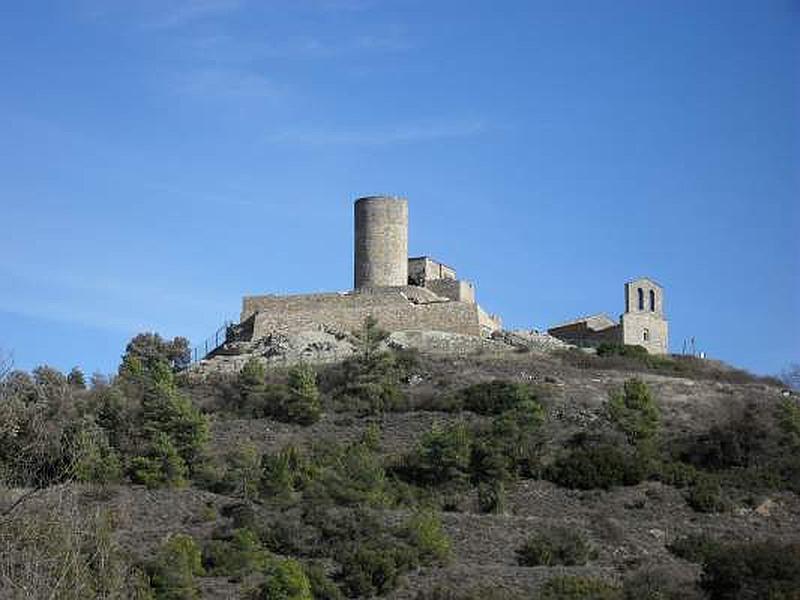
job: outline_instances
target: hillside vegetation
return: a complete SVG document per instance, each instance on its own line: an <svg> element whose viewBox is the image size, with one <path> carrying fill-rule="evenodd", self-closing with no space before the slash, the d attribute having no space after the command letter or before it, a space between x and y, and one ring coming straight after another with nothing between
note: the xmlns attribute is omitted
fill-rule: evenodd
<svg viewBox="0 0 800 600"><path fill-rule="evenodd" d="M634 348L604 347L595 355L575 349L541 353L523 347L449 357L387 348L384 333L369 321L358 335L358 352L337 364L270 367L253 357L239 373L199 377L187 369L187 341L143 334L130 341L115 377L86 379L78 369L66 375L48 367L0 373L0 598L119 599L265 598L274 599L415 598L421 600L494 599L799 599L800 590L800 403L781 383L692 357L652 357Z"/></svg>

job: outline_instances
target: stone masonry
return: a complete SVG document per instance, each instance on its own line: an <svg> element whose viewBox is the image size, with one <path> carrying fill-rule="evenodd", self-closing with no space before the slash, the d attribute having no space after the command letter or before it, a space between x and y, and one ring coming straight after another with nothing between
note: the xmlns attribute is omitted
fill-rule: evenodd
<svg viewBox="0 0 800 600"><path fill-rule="evenodd" d="M266 340L291 339L304 335L332 335L337 339L343 339L361 327L367 317L375 317L379 326L391 332L436 332L457 336L488 337L501 331L501 319L485 311L476 301L475 287L471 282L458 279L455 269L429 256L408 257L408 204L405 199L391 196L370 196L356 200L354 207L354 289L346 292L291 295L257 295L244 297L239 324L229 327L224 345L211 353L217 355ZM605 315L583 317L550 328L547 336L540 336L552 348L561 343L594 348L603 342L644 346L650 353L661 354L668 352L668 326L663 309L663 288L648 277L625 283L625 312L617 323Z"/></svg>
<svg viewBox="0 0 800 600"><path fill-rule="evenodd" d="M408 258L408 207L406 199L383 196L371 196L358 199L354 207L354 290L341 293L321 293L284 296L272 295L246 296L243 301L240 323L230 330L228 342L252 342L274 334L284 335L313 330L333 331L346 334L361 327L366 317L373 316L381 327L389 331L435 331L472 336L487 336L500 329L500 320L482 309L476 302L473 283L456 279L455 270L429 257Z"/></svg>
<svg viewBox="0 0 800 600"><path fill-rule="evenodd" d="M273 332L287 333L323 327L346 333L357 330L362 326L365 318L370 315L377 319L379 326L389 331L416 330L440 331L477 336L481 335L481 321L476 304L453 301L447 298L441 297L426 289L409 286L343 293L311 294L291 296L261 296L244 298L242 323L252 320L251 334L253 340Z"/></svg>
<svg viewBox="0 0 800 600"><path fill-rule="evenodd" d="M639 278L625 284L625 310L618 324L603 314L579 318L550 328L547 333L568 343L583 347L595 347L603 343L611 343L643 346L650 354L666 354L668 350L668 323L664 316L663 307L663 288L650 278Z"/></svg>

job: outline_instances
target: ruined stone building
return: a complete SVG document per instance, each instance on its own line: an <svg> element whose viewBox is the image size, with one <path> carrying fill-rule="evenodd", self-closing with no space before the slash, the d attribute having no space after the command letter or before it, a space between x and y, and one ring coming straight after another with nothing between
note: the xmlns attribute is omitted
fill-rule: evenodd
<svg viewBox="0 0 800 600"><path fill-rule="evenodd" d="M439 332L487 338L502 329L499 317L486 313L477 303L475 287L471 282L459 279L455 269L429 256L408 257L408 202L400 197L372 196L357 199L354 206L354 283L351 291L292 295L256 295L244 297L239 323L228 328L225 337L225 348L216 348L215 352L230 351L253 342L290 338L300 333L315 332L341 337L359 329L368 315L374 317L382 328L392 332ZM663 288L651 279L641 278L625 284L625 311L617 323L604 314L584 317L550 328L547 335L536 332L505 332L498 340L515 333L518 342L552 346L566 343L584 347L596 347L603 342L640 345L652 353L661 354L668 352L668 329L663 310Z"/></svg>
<svg viewBox="0 0 800 600"><path fill-rule="evenodd" d="M458 279L454 269L429 257L408 258L408 202L403 198L376 196L360 198L355 202L354 289L346 292L291 295L258 295L244 297L239 325L233 328L236 341L251 341L273 334L289 334L306 330L322 329L327 331L347 333L358 329L369 315L373 316L381 327L389 331L423 330L448 332L475 336L488 335L501 328L500 320L484 311L476 302L474 285Z"/></svg>
<svg viewBox="0 0 800 600"><path fill-rule="evenodd" d="M625 283L625 311L621 316L619 322L615 322L604 313L580 318L551 327L547 333L568 343L583 347L595 347L603 343L611 343L643 346L650 354L666 354L668 350L668 323L664 316L663 299L663 288L656 282L648 278L641 278Z"/></svg>

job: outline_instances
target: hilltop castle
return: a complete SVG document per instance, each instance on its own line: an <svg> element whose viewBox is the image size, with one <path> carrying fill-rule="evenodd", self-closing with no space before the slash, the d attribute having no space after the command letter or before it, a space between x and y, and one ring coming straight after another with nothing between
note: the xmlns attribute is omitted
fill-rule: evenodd
<svg viewBox="0 0 800 600"><path fill-rule="evenodd" d="M370 196L357 199L354 206L354 289L346 292L291 295L260 295L244 297L239 324L229 328L225 342L251 342L275 335L289 335L304 331L316 330L345 334L358 329L368 316L375 317L379 326L391 332L406 331L431 331L487 337L501 330L501 318L489 314L477 304L475 286L470 282L458 279L455 269L432 257L408 257L408 204L406 199L387 196ZM572 345L593 346L606 342L643 345L650 353L667 353L667 324L663 312L663 289L650 279L642 278L626 284L626 308L618 324L603 314L575 320L553 327L547 333Z"/></svg>
<svg viewBox="0 0 800 600"><path fill-rule="evenodd" d="M454 269L437 260L427 256L412 258L408 257L408 203L404 198L373 196L358 199L355 204L354 290L341 293L325 293L282 296L270 295L248 296L243 299L240 323L236 328L236 341L251 341L276 333L284 334L311 329L348 332L358 329L368 315L372 315L381 327L389 331L428 330L486 337L501 328L500 319L485 312L476 302L475 289L472 283L458 279Z"/></svg>

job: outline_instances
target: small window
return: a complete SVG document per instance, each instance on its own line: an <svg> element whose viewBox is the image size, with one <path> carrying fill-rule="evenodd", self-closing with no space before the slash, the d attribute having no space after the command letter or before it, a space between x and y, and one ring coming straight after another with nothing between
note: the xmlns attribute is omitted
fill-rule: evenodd
<svg viewBox="0 0 800 600"><path fill-rule="evenodd" d="M654 290L650 290L649 293L649 298L650 310L651 312L655 312L655 294Z"/></svg>
<svg viewBox="0 0 800 600"><path fill-rule="evenodd" d="M644 292L642 288L638 288L637 292L638 298L638 310L642 311L643 309L644 311Z"/></svg>
<svg viewBox="0 0 800 600"><path fill-rule="evenodd" d="M649 329L645 328L643 330L643 341L646 342L650 341L650 334Z"/></svg>

